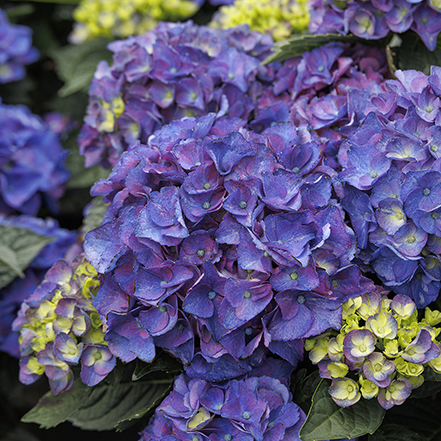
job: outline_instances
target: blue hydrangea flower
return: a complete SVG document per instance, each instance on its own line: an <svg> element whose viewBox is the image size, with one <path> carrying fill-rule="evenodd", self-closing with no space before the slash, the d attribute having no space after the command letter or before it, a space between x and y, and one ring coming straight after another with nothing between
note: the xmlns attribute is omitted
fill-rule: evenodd
<svg viewBox="0 0 441 441"><path fill-rule="evenodd" d="M25 214L36 215L44 203L53 213L57 208L57 201L64 193L65 184L70 176L64 164L67 151L62 149L58 137L38 116L34 115L25 106L8 106L0 103L0 212L7 214L23 213Z"/></svg>
<svg viewBox="0 0 441 441"><path fill-rule="evenodd" d="M250 32L247 26L226 30L195 26L190 20L183 24L163 23L147 34L111 43L108 48L115 54L113 64L100 63L90 86L88 110L79 139L80 152L86 156L86 167L99 163L107 167L116 165L123 151L136 140L145 143L151 134L168 122L187 116L199 116L211 112L247 119L253 110L265 85L269 85L272 78L272 70L259 65L273 45L271 37L257 32Z"/></svg>
<svg viewBox="0 0 441 441"><path fill-rule="evenodd" d="M284 383L286 378L276 379L253 371L244 379L227 381L223 386L198 379L191 379L183 374L176 378L173 390L158 407L152 420L142 433L141 440L158 440L173 435L173 439L180 440L209 439L218 440L227 440L238 439L244 441L271 439L278 440L296 438L299 430L306 417L302 410L292 402L292 396ZM278 372L277 367L273 372ZM275 360L270 361L275 364Z"/></svg>
<svg viewBox="0 0 441 441"><path fill-rule="evenodd" d="M10 23L5 12L0 8L0 83L7 83L22 79L26 74L25 65L35 62L38 58L39 54L36 48L32 47L32 30L26 26L18 25L14 25Z"/></svg>

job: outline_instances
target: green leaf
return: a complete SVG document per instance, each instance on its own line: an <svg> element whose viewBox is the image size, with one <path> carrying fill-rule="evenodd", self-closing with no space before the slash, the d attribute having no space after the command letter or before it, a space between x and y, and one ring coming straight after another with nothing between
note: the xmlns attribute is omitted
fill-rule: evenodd
<svg viewBox="0 0 441 441"><path fill-rule="evenodd" d="M156 356L154 360L150 363L142 362L138 360L134 371L132 377L132 381L137 381L146 375L152 372L159 371L170 373L176 373L181 372L183 368L182 364L172 357L163 351L160 351Z"/></svg>
<svg viewBox="0 0 441 441"><path fill-rule="evenodd" d="M65 84L58 92L60 96L64 97L81 90L87 89L96 69L97 64L103 59L110 63L112 59L112 54L106 47L110 40L105 39L97 39L78 45L69 45L52 52L52 56L56 63L56 69L58 74Z"/></svg>
<svg viewBox="0 0 441 441"><path fill-rule="evenodd" d="M357 37L351 34L347 35L335 34L310 34L296 35L286 40L284 40L275 44L273 50L274 53L264 60L263 64L267 64L271 62L284 60L292 57L301 55L305 52L310 51L316 48L324 45L332 41L340 41L352 43L361 42L365 45L379 47L385 47L394 35L390 32L386 37L376 40L368 40Z"/></svg>
<svg viewBox="0 0 441 441"><path fill-rule="evenodd" d="M306 376L306 369L301 369L293 374L291 381L291 386L290 388L293 395L293 401L297 404L307 413L311 405L311 401L313 394L321 380L318 370L313 371L310 375Z"/></svg>
<svg viewBox="0 0 441 441"><path fill-rule="evenodd" d="M424 371L424 383L418 388L413 390L409 398L416 398L418 399L432 396L436 394L441 391L441 374L436 373L433 369L427 366Z"/></svg>
<svg viewBox="0 0 441 441"><path fill-rule="evenodd" d="M49 428L57 426L67 420L83 405L84 401L93 390L86 386L78 379L69 391L59 394L55 396L50 392L43 396L33 408L22 417L21 421L27 423L35 423L40 424L40 428Z"/></svg>
<svg viewBox="0 0 441 441"><path fill-rule="evenodd" d="M87 215L84 220L81 230L82 234L84 235L88 232L100 226L106 211L109 204L103 201L102 197L96 197L92 199L91 204L88 209Z"/></svg>
<svg viewBox="0 0 441 441"><path fill-rule="evenodd" d="M421 400L415 399L407 399L402 405L394 407L387 411L384 422L384 424L394 424L405 427L411 431L415 432L424 438L428 441L439 441L441 438L441 421L439 415L439 398L435 401L428 399Z"/></svg>
<svg viewBox="0 0 441 441"><path fill-rule="evenodd" d="M44 246L53 241L53 238L37 234L27 229L8 226L0 225L0 288L2 288L10 283L18 276L23 277L23 272L39 253Z"/></svg>
<svg viewBox="0 0 441 441"><path fill-rule="evenodd" d="M305 422L300 431L300 438L304 441L317 441L344 438L354 438L359 437L368 433L374 433L381 423L384 417L385 411L379 404L377 400L366 400L362 399L357 403L349 407L344 408L340 407L334 402L329 394L328 390L331 384L331 380L322 380L314 394L312 401L312 405Z"/></svg>
<svg viewBox="0 0 441 441"><path fill-rule="evenodd" d="M395 60L395 65L400 69L404 70L413 69L421 71L427 75L430 74L430 68L432 65L441 66L441 49L439 46L433 51L429 51L418 35L412 31L409 31L400 35L402 42L399 47L393 48L396 55Z"/></svg>
<svg viewBox="0 0 441 441"><path fill-rule="evenodd" d="M278 43L276 43L273 50L275 53L269 56L263 63L265 64L276 61L281 61L296 56L301 55L305 52L310 51L315 48L322 46L332 41L341 41L354 42L359 40L358 38L352 35L329 34L319 35L303 34L305 35L296 36Z"/></svg>
<svg viewBox="0 0 441 441"><path fill-rule="evenodd" d="M369 436L369 441L426 441L426 439L418 434L400 425L392 424L383 424L374 434Z"/></svg>
<svg viewBox="0 0 441 441"><path fill-rule="evenodd" d="M18 262L17 255L14 250L5 245L0 244L0 262L10 268L15 274L17 277L24 278L25 276Z"/></svg>
<svg viewBox="0 0 441 441"><path fill-rule="evenodd" d="M146 413L168 392L171 387L173 379L167 379L165 380L160 380L131 383L121 383L116 389L107 384L95 386L85 402L74 414L69 417L69 421L74 425L86 430L95 430L100 431L113 429L122 422L129 421L140 418Z"/></svg>

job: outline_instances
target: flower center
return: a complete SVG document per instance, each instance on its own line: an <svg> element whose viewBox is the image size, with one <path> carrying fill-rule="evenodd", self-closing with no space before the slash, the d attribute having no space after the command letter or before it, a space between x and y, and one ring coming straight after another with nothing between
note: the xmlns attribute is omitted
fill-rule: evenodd
<svg viewBox="0 0 441 441"><path fill-rule="evenodd" d="M208 293L208 297L211 301L212 300L216 297L217 293L215 291L211 291Z"/></svg>
<svg viewBox="0 0 441 441"><path fill-rule="evenodd" d="M204 257L205 253L205 250L201 249L197 251L197 256L201 258Z"/></svg>
<svg viewBox="0 0 441 441"><path fill-rule="evenodd" d="M300 304L306 303L305 302L306 300L304 296L303 295L299 295L297 298L297 302Z"/></svg>
<svg viewBox="0 0 441 441"><path fill-rule="evenodd" d="M206 210L210 208L210 202L206 201L208 202L204 202L202 206L202 208Z"/></svg>
<svg viewBox="0 0 441 441"><path fill-rule="evenodd" d="M247 291L244 292L243 297L243 298L248 299L251 297L251 292L247 290Z"/></svg>
<svg viewBox="0 0 441 441"><path fill-rule="evenodd" d="M423 191L423 195L426 196L430 195L431 192L429 188L424 188Z"/></svg>
<svg viewBox="0 0 441 441"><path fill-rule="evenodd" d="M246 420L250 419L251 415L252 414L248 411L244 411L242 414L242 418Z"/></svg>
<svg viewBox="0 0 441 441"><path fill-rule="evenodd" d="M239 206L241 209L246 209L247 207L247 202L245 201L240 201Z"/></svg>
<svg viewBox="0 0 441 441"><path fill-rule="evenodd" d="M290 278L294 281L297 280L299 276L297 272L293 272L290 274Z"/></svg>

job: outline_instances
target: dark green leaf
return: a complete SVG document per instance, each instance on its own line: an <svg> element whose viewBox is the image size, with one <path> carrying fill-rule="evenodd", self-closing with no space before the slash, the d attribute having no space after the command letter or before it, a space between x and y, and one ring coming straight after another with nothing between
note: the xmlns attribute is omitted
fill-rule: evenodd
<svg viewBox="0 0 441 441"><path fill-rule="evenodd" d="M35 11L35 6L30 4L19 4L19 5L9 8L8 7L5 11L7 15L10 22L15 22L15 19L18 18L29 15Z"/></svg>
<svg viewBox="0 0 441 441"><path fill-rule="evenodd" d="M441 49L439 46L433 51L429 51L418 35L412 31L409 31L400 35L402 42L400 46L393 49L396 54L395 64L398 68L403 70L414 69L424 72L426 74L430 74L430 67L433 65L441 66Z"/></svg>
<svg viewBox="0 0 441 441"><path fill-rule="evenodd" d="M394 407L387 411L385 419L385 424L396 424L405 427L410 430L417 433L429 441L438 441L441 439L440 400L440 396L435 399L423 399L425 400L410 399L406 400L402 405Z"/></svg>
<svg viewBox="0 0 441 441"><path fill-rule="evenodd" d="M312 405L305 422L300 431L300 438L304 441L317 441L344 438L355 438L370 433L374 433L381 423L384 417L385 411L379 404L377 400L366 400L362 399L357 403L352 406L344 408L338 406L332 399L328 392L331 382L328 380L322 380L312 398Z"/></svg>
<svg viewBox="0 0 441 441"><path fill-rule="evenodd" d="M324 45L332 41L343 41L354 42L358 40L356 36L350 35L331 34L319 35L304 34L306 35L295 36L289 39L276 44L273 50L275 53L269 56L264 62L264 64L276 61L281 61L296 56L301 55L305 52Z"/></svg>
<svg viewBox="0 0 441 441"><path fill-rule="evenodd" d="M418 434L402 426L393 424L382 424L378 430L374 434L369 436L369 441L426 441L426 439Z"/></svg>
<svg viewBox="0 0 441 441"><path fill-rule="evenodd" d="M132 376L132 381L137 381L146 375L152 372L158 371L162 371L168 373L177 373L182 371L182 364L172 357L163 351L160 351L156 356L154 360L150 363L145 363L138 360L136 366L135 370Z"/></svg>
<svg viewBox="0 0 441 441"><path fill-rule="evenodd" d="M42 248L52 241L53 238L37 234L29 230L15 227L0 225L0 288L2 288L10 283L18 276L23 276L23 272L40 252Z"/></svg>
<svg viewBox="0 0 441 441"><path fill-rule="evenodd" d="M65 84L58 92L60 96L64 97L78 91L87 89L96 69L97 64L103 59L111 63L112 55L106 47L110 40L98 39L78 45L69 45L61 48L53 52L52 55L56 63L56 69L58 74Z"/></svg>
<svg viewBox="0 0 441 441"><path fill-rule="evenodd" d="M81 231L83 235L90 231L100 226L108 206L108 204L103 201L102 197L95 197L92 201L87 214L83 222L83 225Z"/></svg>
<svg viewBox="0 0 441 441"><path fill-rule="evenodd" d="M318 369L316 370L308 376L306 376L306 369L302 369L295 372L291 379L291 386L290 388L293 395L293 401L297 404L307 413L311 405L311 399L317 387L321 380Z"/></svg>
<svg viewBox="0 0 441 441"><path fill-rule="evenodd" d="M264 64L276 61L281 61L292 57L301 55L305 52L310 51L316 48L324 45L332 41L339 41L352 43L361 42L366 45L380 47L385 47L392 38L392 33L381 39L375 40L366 40L355 36L351 34L347 35L335 34L310 34L296 35L286 40L276 43L273 50L274 53L267 58L263 63Z"/></svg>
<svg viewBox="0 0 441 441"><path fill-rule="evenodd" d="M436 373L432 368L426 367L423 374L424 378L424 383L418 388L412 391L410 398L422 398L432 396L436 394L441 391L441 374Z"/></svg>
<svg viewBox="0 0 441 441"><path fill-rule="evenodd" d="M0 244L0 264L6 265L10 269L12 270L15 275L19 277L24 278L25 276L22 270L19 265L17 255L14 250L5 245Z"/></svg>
<svg viewBox="0 0 441 441"><path fill-rule="evenodd" d="M55 397L50 391L40 399L36 406L24 415L21 420L22 422L31 423L29 422L40 424L40 428L49 428L54 427L65 421L73 415L83 404L93 389L86 386L79 379L69 391L60 394Z"/></svg>
<svg viewBox="0 0 441 441"><path fill-rule="evenodd" d="M94 430L101 431L114 429L121 422L128 421L140 418L154 406L158 400L162 398L169 390L172 384L172 379L162 380L129 383L122 383L115 389L111 386L107 384L95 386L82 407L73 414L69 419L73 425L80 427L85 430Z"/></svg>

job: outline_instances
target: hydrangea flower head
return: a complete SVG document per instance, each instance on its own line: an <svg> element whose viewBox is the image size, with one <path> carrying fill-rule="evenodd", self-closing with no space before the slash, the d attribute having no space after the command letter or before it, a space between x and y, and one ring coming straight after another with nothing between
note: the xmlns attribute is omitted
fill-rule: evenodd
<svg viewBox="0 0 441 441"><path fill-rule="evenodd" d="M109 331L106 336L110 350L125 360L139 358L149 362L155 355L154 347L165 348L187 365L187 375L211 381L234 377L250 368L249 363L258 364L272 351L296 365L301 355L302 339L319 334L330 327L337 330L341 327L341 303L372 285L355 266L350 264L355 246L353 233L343 222L341 211L326 198L316 196L308 190L327 176L318 172L309 180L308 169L304 167L304 177L284 165L292 146L283 148L282 139L277 152L269 146L275 134L293 131L292 123L281 123L259 134L242 128L243 123L236 119L216 118L211 114L198 118L187 118L171 123L155 133L146 145L136 144L124 153L108 179L97 182L93 189L95 195L102 194L110 204L103 224L86 235L85 249L88 258L103 275L103 283L94 302ZM275 198L269 175L275 175L286 191L286 197ZM127 345L127 340L141 341L141 337L150 350L142 351L140 345ZM310 144L312 135L305 134L305 139L298 138L299 146ZM327 261L335 262L328 269Z"/></svg>
<svg viewBox="0 0 441 441"><path fill-rule="evenodd" d="M22 79L26 74L25 65L35 62L38 58L39 54L36 48L32 47L32 30L26 26L20 25L14 25L10 23L5 12L0 8L0 83L7 83Z"/></svg>
<svg viewBox="0 0 441 441"><path fill-rule="evenodd" d="M31 296L26 299L13 325L13 329L20 330L20 381L26 384L31 384L44 374L48 377L51 390L54 395L67 390L73 385L74 377L71 366L81 364L81 380L89 386L94 386L105 378L115 366L116 358L109 350L105 341L101 322L91 301L99 284L96 271L80 253L73 261L59 260L48 271L43 281Z"/></svg>
<svg viewBox="0 0 441 441"><path fill-rule="evenodd" d="M165 434L173 434L176 440L212 439L217 440L228 440L237 439L245 441L269 439L281 440L298 437L298 432L306 417L302 410L292 402L291 394L285 385L273 377L261 375L257 372L251 371L249 375L242 379L229 381L221 386L204 380L192 379L183 374L176 378L174 389L158 407L152 420L142 433L141 440L162 440Z"/></svg>
<svg viewBox="0 0 441 441"><path fill-rule="evenodd" d="M372 0L365 1L355 0L346 0L337 4L331 0L315 0L310 3L311 22L309 26L310 32L322 34L330 33L353 34L364 39L379 39L385 37L390 30L394 32L401 33L411 29L419 35L429 50L433 51L436 47L436 40L441 28L441 20L440 11L430 0L414 1L402 0L394 2L380 2Z"/></svg>
<svg viewBox="0 0 441 441"><path fill-rule="evenodd" d="M307 2L303 0L280 0L276 2L268 0L251 1L249 0L239 0L234 2L231 6L223 6L215 14L210 24L215 27L224 28L230 28L242 24L248 24L251 30L270 33L275 41L286 39L293 33L303 33L308 27L309 16Z"/></svg>
<svg viewBox="0 0 441 441"><path fill-rule="evenodd" d="M162 23L153 30L143 35L111 43L108 48L114 53L114 62L110 67L104 62L100 63L90 86L88 112L79 138L80 150L86 157L86 167L98 163L107 167L116 165L119 158L129 145L138 140L145 143L151 134L168 122L187 116L205 115L210 112L246 119L254 109L257 99L263 92L263 86L271 82L272 70L259 65L273 44L271 37L250 31L246 25L229 30L220 30L194 25L190 20L183 24Z"/></svg>
<svg viewBox="0 0 441 441"><path fill-rule="evenodd" d="M52 211L56 211L57 200L63 195L65 184L70 176L64 164L67 152L62 149L57 135L37 116L32 114L27 107L5 105L0 103L0 150L1 154L0 165L0 212L7 214L13 214L20 213L36 215L43 203Z"/></svg>
<svg viewBox="0 0 441 441"><path fill-rule="evenodd" d="M70 40L75 43L79 43L100 37L125 38L132 35L139 35L151 30L159 21L175 21L192 16L198 9L201 2L190 0L173 0L169 2L163 2L155 0L127 1L123 5L117 1L99 0L83 0L74 11L73 15L76 22Z"/></svg>
<svg viewBox="0 0 441 441"><path fill-rule="evenodd" d="M372 399L376 397L381 406L386 409L402 404L411 393L412 389L419 387L424 382L423 369L430 367L439 373L440 346L436 339L441 329L430 326L425 318L419 322L415 305L410 298L403 295L396 295L393 299L389 299L386 292L371 292L357 298L350 299L344 306L343 325L338 334L332 331L305 342L305 348L309 353L309 357L314 364L318 364L321 378L333 379L329 392L334 401L340 406L345 407L352 405L360 399ZM435 317L439 313L426 310L426 317ZM433 325L439 324L434 320Z"/></svg>

